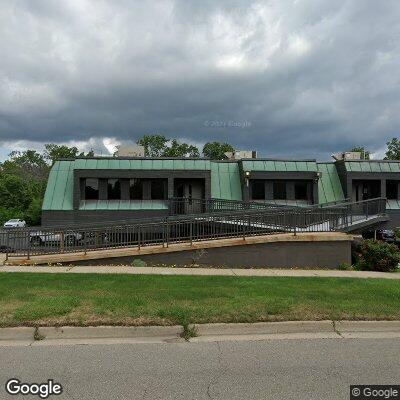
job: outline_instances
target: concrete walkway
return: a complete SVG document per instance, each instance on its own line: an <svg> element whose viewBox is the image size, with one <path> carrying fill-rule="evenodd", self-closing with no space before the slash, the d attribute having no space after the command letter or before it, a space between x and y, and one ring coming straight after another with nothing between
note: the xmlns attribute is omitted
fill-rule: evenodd
<svg viewBox="0 0 400 400"><path fill-rule="evenodd" d="M303 270L281 269L232 269L202 268L184 268L162 267L142 267L120 266L54 266L50 267L46 266L0 266L0 272L29 272L52 273L77 273L116 274L151 275L180 275L203 276L234 276L275 277L324 277L347 278L378 278L400 280L400 273L391 273L360 271L319 270Z"/></svg>

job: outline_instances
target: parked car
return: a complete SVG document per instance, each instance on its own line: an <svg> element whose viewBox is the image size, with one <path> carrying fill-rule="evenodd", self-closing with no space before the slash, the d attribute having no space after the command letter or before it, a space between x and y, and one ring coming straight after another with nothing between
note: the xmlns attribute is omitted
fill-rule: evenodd
<svg viewBox="0 0 400 400"><path fill-rule="evenodd" d="M363 232L363 235L362 235L364 239L374 239L392 243L396 242L396 236L394 231L390 230L380 229L381 230L371 231L367 231Z"/></svg>
<svg viewBox="0 0 400 400"><path fill-rule="evenodd" d="M72 232L59 233L36 231L38 232L30 232L30 243L35 246L38 246L46 244L60 243L62 241L68 245L75 245L80 243L84 236L80 233Z"/></svg>
<svg viewBox="0 0 400 400"><path fill-rule="evenodd" d="M22 228L26 226L26 222L24 220L20 219L11 219L4 223L4 228Z"/></svg>
<svg viewBox="0 0 400 400"><path fill-rule="evenodd" d="M0 253L14 253L15 251L14 249L8 246L2 245L0 245Z"/></svg>

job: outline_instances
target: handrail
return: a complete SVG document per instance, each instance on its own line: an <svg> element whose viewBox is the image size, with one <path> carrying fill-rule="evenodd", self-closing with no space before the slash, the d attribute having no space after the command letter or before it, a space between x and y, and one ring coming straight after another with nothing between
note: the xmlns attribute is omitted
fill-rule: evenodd
<svg viewBox="0 0 400 400"><path fill-rule="evenodd" d="M387 200L380 198L360 202L347 203L343 206L335 205L330 207L316 208L295 208L275 207L231 209L194 213L142 220L126 221L121 224L106 224L88 227L67 227L31 229L27 228L10 229L0 232L0 245L6 245L8 250L7 257L46 254L63 253L135 246L141 247L153 244L161 244L166 247L171 243L207 240L231 237L238 237L245 238L251 236L285 232L321 232L346 230L355 222L366 221L372 217L384 214ZM219 203L214 201L213 205L227 205L226 202ZM240 207L245 206L240 202Z"/></svg>
<svg viewBox="0 0 400 400"><path fill-rule="evenodd" d="M363 204L376 202L381 201L386 203L387 199L383 197L379 197L377 198L369 199L352 202L346 202L339 204L331 206L329 207L335 207L335 206L339 207L342 205L355 205L355 204L359 205Z"/></svg>

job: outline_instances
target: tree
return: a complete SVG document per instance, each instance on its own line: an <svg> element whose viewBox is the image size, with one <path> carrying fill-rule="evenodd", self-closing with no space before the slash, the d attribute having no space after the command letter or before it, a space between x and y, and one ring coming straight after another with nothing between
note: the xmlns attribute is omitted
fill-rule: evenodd
<svg viewBox="0 0 400 400"><path fill-rule="evenodd" d="M361 154L361 159L365 160L369 160L370 158L370 153L369 151L364 148L366 147L360 146L355 146L349 151L354 152L360 152Z"/></svg>
<svg viewBox="0 0 400 400"><path fill-rule="evenodd" d="M174 139L170 140L163 135L145 135L137 141L137 144L143 146L145 151L145 156L150 157L191 157L196 158L200 156L199 151L196 146L178 142L178 140Z"/></svg>
<svg viewBox="0 0 400 400"><path fill-rule="evenodd" d="M9 154L9 159L0 164L0 224L11 218L22 218L27 220L31 225L38 225L40 222L40 210L46 186L49 170L49 166L44 159L43 155L33 150L22 151L24 152L15 151Z"/></svg>
<svg viewBox="0 0 400 400"><path fill-rule="evenodd" d="M165 150L162 156L169 157L187 157L198 158L199 156L199 151L197 147L192 145L189 145L185 143L179 143L176 139L172 139L171 143Z"/></svg>
<svg viewBox="0 0 400 400"><path fill-rule="evenodd" d="M209 142L204 145L203 150L204 151L202 151L205 157L212 159L218 160L222 160L227 159L227 156L223 153L228 152L233 152L235 149L231 145L227 143L213 142Z"/></svg>
<svg viewBox="0 0 400 400"><path fill-rule="evenodd" d="M11 218L21 218L26 220L29 225L39 225L41 216L41 208L46 187L50 167L58 158L69 158L93 156L93 152L84 153L80 153L76 147L69 147L64 145L46 144L43 154L33 150L19 151L13 151L7 160L0 164L0 224Z"/></svg>
<svg viewBox="0 0 400 400"><path fill-rule="evenodd" d="M7 208L17 208L23 210L29 205L32 199L31 193L26 182L20 177L15 175L5 174L0 174L0 203L2 207Z"/></svg>
<svg viewBox="0 0 400 400"><path fill-rule="evenodd" d="M170 141L163 135L145 135L137 141L137 144L144 147L145 155L147 157L162 157L167 147L167 143Z"/></svg>
<svg viewBox="0 0 400 400"><path fill-rule="evenodd" d="M397 138L393 138L385 144L387 144L387 150L384 159L387 160L400 160L400 142Z"/></svg>
<svg viewBox="0 0 400 400"><path fill-rule="evenodd" d="M17 175L21 177L25 180L29 180L36 179L44 181L48 178L49 167L44 158L43 155L33 150L27 150L22 152L18 151L14 151L9 154L9 159L4 162L0 167L0 171L4 173L13 174Z"/></svg>
<svg viewBox="0 0 400 400"><path fill-rule="evenodd" d="M92 150L86 154L83 152L79 153L78 148L74 146L70 147L65 145L49 144L45 144L44 158L52 164L57 160L65 158L68 159L74 159L77 157L91 157L95 155Z"/></svg>

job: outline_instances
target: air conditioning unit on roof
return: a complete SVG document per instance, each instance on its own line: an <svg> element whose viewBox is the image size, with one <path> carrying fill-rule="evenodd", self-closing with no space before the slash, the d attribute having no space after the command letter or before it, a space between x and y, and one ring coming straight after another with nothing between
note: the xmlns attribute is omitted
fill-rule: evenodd
<svg viewBox="0 0 400 400"><path fill-rule="evenodd" d="M361 152L342 152L340 153L336 153L332 154L332 157L336 160L338 161L343 160L361 160Z"/></svg>
<svg viewBox="0 0 400 400"><path fill-rule="evenodd" d="M257 157L257 151L248 151L240 150L236 150L232 152L228 152L224 153L227 157L229 159L236 159L234 160L243 159L256 159Z"/></svg>
<svg viewBox="0 0 400 400"><path fill-rule="evenodd" d="M116 157L144 157L145 155L144 147L142 146L130 146L121 145L117 146L117 152L115 153Z"/></svg>

